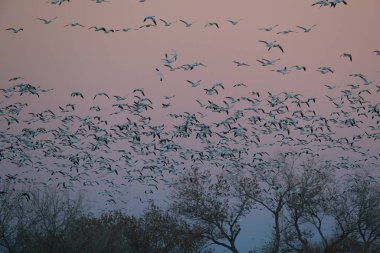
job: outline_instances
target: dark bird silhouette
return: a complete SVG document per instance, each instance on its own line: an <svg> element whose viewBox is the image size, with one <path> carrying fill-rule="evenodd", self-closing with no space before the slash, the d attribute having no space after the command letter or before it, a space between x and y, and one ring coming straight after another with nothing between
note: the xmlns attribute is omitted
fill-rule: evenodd
<svg viewBox="0 0 380 253"><path fill-rule="evenodd" d="M53 22L54 20L58 18L57 16L55 17L50 19L38 18L39 21L40 19L43 23L44 24L49 24Z"/></svg>
<svg viewBox="0 0 380 253"><path fill-rule="evenodd" d="M240 20L225 20L230 23L234 26L238 24L242 19L238 19Z"/></svg>
<svg viewBox="0 0 380 253"><path fill-rule="evenodd" d="M312 31L312 27L313 28L317 25L315 24L310 27L308 27L296 26L301 29L306 33Z"/></svg>
<svg viewBox="0 0 380 253"><path fill-rule="evenodd" d="M192 26L194 22L190 21L185 21L181 19L179 21L185 24L185 27L191 27Z"/></svg>
<svg viewBox="0 0 380 253"><path fill-rule="evenodd" d="M342 56L340 57L344 57L347 58L352 62L353 59L351 54L349 53L344 53L340 55Z"/></svg>
<svg viewBox="0 0 380 253"><path fill-rule="evenodd" d="M23 28L16 28L13 27L5 29L8 31L12 31L13 33L17 33L21 31L25 31L24 30Z"/></svg>
<svg viewBox="0 0 380 253"><path fill-rule="evenodd" d="M210 22L206 24L205 27L210 26L215 26L216 28L220 28L219 27L218 23L214 22Z"/></svg>
<svg viewBox="0 0 380 253"><path fill-rule="evenodd" d="M268 51L273 48L277 48L275 47L279 48L284 54L284 51L281 45L279 44L275 41L271 42L273 41L267 41L259 40L259 42L265 43L265 44L268 49Z"/></svg>

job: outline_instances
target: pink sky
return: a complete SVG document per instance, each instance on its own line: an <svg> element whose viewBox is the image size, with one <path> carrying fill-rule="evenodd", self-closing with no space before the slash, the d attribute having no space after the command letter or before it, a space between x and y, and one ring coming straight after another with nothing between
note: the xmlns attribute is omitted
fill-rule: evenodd
<svg viewBox="0 0 380 253"><path fill-rule="evenodd" d="M111 112L111 102L101 97L93 101L92 97L99 92L107 92L110 96L119 95L133 99L132 90L143 87L155 105L153 122L161 122L170 126L175 123L167 115L171 113L188 111L195 112L199 109L196 99L206 102L210 100L220 103L227 96L237 97L246 96L249 91L272 92L292 91L301 93L306 97L318 97L317 105L313 107L326 116L336 108L323 95L336 96L350 84L363 82L360 78L348 76L354 73L360 73L373 83L364 87L374 92L368 98L374 105L380 101L375 84L379 85L380 58L373 51L380 50L379 17L380 4L378 0L348 1L348 5L339 4L336 8L312 6L313 1L285 0L194 0L190 1L176 0L148 0L144 3L134 0L113 0L100 4L87 0L73 0L60 6L49 4L47 0L30 1L20 0L0 0L0 89L16 84L7 81L12 77L21 76L30 84L53 90L37 99L33 96L15 97L13 101L28 102L30 113L75 102L82 114L86 114L89 107L95 105L106 108L106 113ZM165 53L170 53L173 48L178 54L178 59L173 65L178 66L199 61L207 66L188 71L180 70L172 72L161 63ZM111 29L136 28L144 24L144 16L156 16L158 27L106 34L87 29L92 26L105 27ZM214 82L222 82L226 88L219 95L207 96L203 89L211 87ZM308 71L292 71L287 76L270 70L302 64ZM284 48L285 54L275 47L269 51L258 40L276 41ZM263 67L256 61L262 58L272 59L281 58L274 66ZM378 155L380 147L372 140L362 145ZM168 109L161 109L161 104L165 102L164 95L175 95ZM315 70L323 66L332 68L335 73L323 75ZM202 80L201 85L195 89L191 87L185 80ZM83 92L85 100L69 97L73 91ZM341 129L338 134L355 135L356 129ZM317 24L310 33L305 33L296 26L308 27ZM25 30L16 34L5 29L20 26ZM249 67L235 67L234 60L249 63ZM38 18L56 18L51 24L43 24ZM175 22L172 26L166 28L158 18ZM186 28L178 19L195 22L192 27ZM86 27L64 27L70 22L78 22ZM279 25L269 33L259 29L273 25ZM217 22L221 28L204 27L209 22ZM164 78L160 83L155 67L164 73ZM233 84L244 82L248 88L234 88ZM344 53L352 54L353 62L340 56ZM241 20L236 26L232 26L226 19ZM5 120L0 120L1 132L7 128ZM296 32L288 34L276 34L289 29ZM326 88L325 84L338 87L331 91ZM0 176L6 165L0 161ZM215 120L220 116L210 116L209 121ZM7 103L0 95L0 103Z"/></svg>

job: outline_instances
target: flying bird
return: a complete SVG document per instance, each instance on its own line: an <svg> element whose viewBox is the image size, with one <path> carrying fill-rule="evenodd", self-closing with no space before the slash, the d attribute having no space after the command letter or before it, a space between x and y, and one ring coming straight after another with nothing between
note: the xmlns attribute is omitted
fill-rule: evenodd
<svg viewBox="0 0 380 253"><path fill-rule="evenodd" d="M120 96L115 96L113 97L117 100L115 101L122 101L128 98Z"/></svg>
<svg viewBox="0 0 380 253"><path fill-rule="evenodd" d="M179 21L185 24L185 28L186 26L187 28L192 26L194 22L192 21L185 21L181 19Z"/></svg>
<svg viewBox="0 0 380 253"><path fill-rule="evenodd" d="M38 18L38 20L40 20L45 24L49 24L53 22L53 20L57 19L58 17L57 16L55 17L50 19Z"/></svg>
<svg viewBox="0 0 380 253"><path fill-rule="evenodd" d="M86 27L78 22L72 22L74 23L70 23L66 25L65 26L65 27L69 26L74 27L78 26L82 27Z"/></svg>
<svg viewBox="0 0 380 253"><path fill-rule="evenodd" d="M8 81L10 82L22 79L25 79L22 77L18 76L16 77L10 78Z"/></svg>
<svg viewBox="0 0 380 253"><path fill-rule="evenodd" d="M63 3L66 2L70 2L70 0L50 0L50 3L53 4L58 4L59 6Z"/></svg>
<svg viewBox="0 0 380 253"><path fill-rule="evenodd" d="M143 21L146 22L147 20L151 20L154 24L154 25L158 25L157 24L155 17L156 16L146 16Z"/></svg>
<svg viewBox="0 0 380 253"><path fill-rule="evenodd" d="M71 95L73 97L77 97L78 96L82 98L83 100L84 97L82 93L80 92L72 92Z"/></svg>
<svg viewBox="0 0 380 253"><path fill-rule="evenodd" d="M140 27L135 29L136 30L143 29L141 28L145 28L158 27L156 26L158 25L149 23L147 24L141 25Z"/></svg>
<svg viewBox="0 0 380 253"><path fill-rule="evenodd" d="M219 28L219 27L218 23L214 22L210 22L206 24L205 27L210 26L214 26L218 28Z"/></svg>
<svg viewBox="0 0 380 253"><path fill-rule="evenodd" d="M242 19L237 19L239 20L225 20L230 23L234 26L238 24Z"/></svg>
<svg viewBox="0 0 380 253"><path fill-rule="evenodd" d="M259 30L262 30L268 32L272 31L274 28L278 26L277 24L269 27L260 28Z"/></svg>
<svg viewBox="0 0 380 253"><path fill-rule="evenodd" d="M292 66L291 68L295 68L297 70L301 70L306 71L306 67L304 66L298 65L294 65L296 66Z"/></svg>
<svg viewBox="0 0 380 253"><path fill-rule="evenodd" d="M330 2L330 7L334 7L334 9L337 5L338 4L342 3L346 5L347 5L347 2L344 0L332 0L334 1Z"/></svg>
<svg viewBox="0 0 380 253"><path fill-rule="evenodd" d="M163 80L163 74L158 68L154 69L156 70L156 74L159 76L161 83Z"/></svg>
<svg viewBox="0 0 380 253"><path fill-rule="evenodd" d="M284 75L289 73L290 72L290 68L289 70L285 65L285 67L281 69L275 69L270 71L276 71L274 72L280 73Z"/></svg>
<svg viewBox="0 0 380 253"><path fill-rule="evenodd" d="M192 87L196 87L200 85L201 81L202 80L194 81L186 80L187 82L191 84Z"/></svg>
<svg viewBox="0 0 380 253"><path fill-rule="evenodd" d="M17 33L21 31L25 31L24 30L23 28L18 28L10 27L12 28L7 28L6 31L12 31L13 33Z"/></svg>
<svg viewBox="0 0 380 253"><path fill-rule="evenodd" d="M232 86L234 87L244 87L242 86L247 87L247 85L243 83L237 83Z"/></svg>
<svg viewBox="0 0 380 253"><path fill-rule="evenodd" d="M123 32L127 32L133 29L131 28L123 28L122 30Z"/></svg>
<svg viewBox="0 0 380 253"><path fill-rule="evenodd" d="M237 67L246 66L251 66L248 64L243 62L235 61L231 61L236 64Z"/></svg>
<svg viewBox="0 0 380 253"><path fill-rule="evenodd" d="M352 63L352 55L349 53L345 53L341 54L341 57L345 57L348 58Z"/></svg>
<svg viewBox="0 0 380 253"><path fill-rule="evenodd" d="M139 92L144 96L145 96L144 92L144 88L137 88L139 89L135 89L134 88L133 93Z"/></svg>
<svg viewBox="0 0 380 253"><path fill-rule="evenodd" d="M281 45L279 44L275 41L271 42L273 41L269 41L259 40L259 42L265 43L267 48L268 48L268 51L273 48L277 47L278 48L284 53L284 51Z"/></svg>
<svg viewBox="0 0 380 253"><path fill-rule="evenodd" d="M93 101L97 96L104 96L108 98L109 99L108 93L107 95L105 92L101 92L94 95L96 96L93 97Z"/></svg>
<svg viewBox="0 0 380 253"><path fill-rule="evenodd" d="M101 27L93 26L87 29L90 29L88 30L94 29L96 33L97 32L103 31L106 35L107 34L111 32L115 32L120 30L108 29L104 28L106 27Z"/></svg>
<svg viewBox="0 0 380 253"><path fill-rule="evenodd" d="M260 63L261 63L262 66L274 65L275 63L276 62L281 59L279 58L272 60L270 60L263 58L260 60L256 60Z"/></svg>
<svg viewBox="0 0 380 253"><path fill-rule="evenodd" d="M324 6L328 6L332 3L329 2L329 0L320 0L315 2L311 5L313 6L318 5L320 5L320 7Z"/></svg>
<svg viewBox="0 0 380 253"><path fill-rule="evenodd" d="M287 30L282 31L276 33L278 34L287 34L295 32L295 31L289 29Z"/></svg>
<svg viewBox="0 0 380 253"><path fill-rule="evenodd" d="M330 90L334 89L337 87L335 86L327 85L323 85L326 87Z"/></svg>
<svg viewBox="0 0 380 253"><path fill-rule="evenodd" d="M168 27L172 25L174 22L170 22L160 18L159 20L163 22L164 24L164 26Z"/></svg>
<svg viewBox="0 0 380 253"><path fill-rule="evenodd" d="M317 25L315 24L310 27L308 27L296 26L301 29L306 33L312 31L312 29Z"/></svg>
<svg viewBox="0 0 380 253"><path fill-rule="evenodd" d="M316 71L320 72L322 74L326 74L330 72L330 73L334 73L334 69L333 71L331 67L319 67Z"/></svg>

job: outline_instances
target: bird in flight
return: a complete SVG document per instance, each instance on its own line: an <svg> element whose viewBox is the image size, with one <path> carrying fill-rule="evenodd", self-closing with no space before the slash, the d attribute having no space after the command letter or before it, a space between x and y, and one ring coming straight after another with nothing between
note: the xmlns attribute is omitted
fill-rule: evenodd
<svg viewBox="0 0 380 253"><path fill-rule="evenodd" d="M191 27L192 26L194 22L192 21L185 21L181 19L179 21L185 24L185 27Z"/></svg>
<svg viewBox="0 0 380 253"><path fill-rule="evenodd" d="M236 64L237 67L246 66L251 66L248 64L243 62L235 61L231 61Z"/></svg>
<svg viewBox="0 0 380 253"><path fill-rule="evenodd" d="M115 101L122 101L128 98L120 96L115 96L113 97L117 100Z"/></svg>
<svg viewBox="0 0 380 253"><path fill-rule="evenodd" d="M159 18L161 19L158 19L164 23L164 26L168 27L172 25L174 22L167 21L163 19Z"/></svg>
<svg viewBox="0 0 380 253"><path fill-rule="evenodd" d="M210 26L214 26L218 28L219 28L219 27L218 23L214 22L210 22L206 24L205 27Z"/></svg>
<svg viewBox="0 0 380 253"><path fill-rule="evenodd" d="M96 33L97 32L102 31L106 34L110 33L111 32L115 32L120 30L108 29L107 29L103 27L102 27L93 26L89 28L89 30L94 29Z"/></svg>
<svg viewBox="0 0 380 253"><path fill-rule="evenodd" d="M289 70L285 65L285 67L281 69L275 69L270 71L276 71L274 72L280 73L284 75L289 73L290 72L290 68Z"/></svg>
<svg viewBox="0 0 380 253"><path fill-rule="evenodd" d="M336 86L327 85L323 85L326 87L330 90L332 90L336 88Z"/></svg>
<svg viewBox="0 0 380 253"><path fill-rule="evenodd" d="M261 63L262 66L274 65L275 63L276 62L281 59L279 58L272 60L270 60L263 58L260 60L256 60L260 63Z"/></svg>
<svg viewBox="0 0 380 253"><path fill-rule="evenodd" d="M332 3L329 2L329 0L319 0L321 1L317 1L312 4L312 6L319 5L320 5L320 7L324 6L328 6Z"/></svg>
<svg viewBox="0 0 380 253"><path fill-rule="evenodd" d="M259 30L262 30L268 32L272 31L274 28L278 26L277 24L269 27L260 28Z"/></svg>
<svg viewBox="0 0 380 253"><path fill-rule="evenodd" d="M65 27L69 26L74 27L78 26L82 27L86 27L78 22L72 22L74 23L70 23L66 25L65 26Z"/></svg>
<svg viewBox="0 0 380 253"><path fill-rule="evenodd" d="M191 84L192 87L196 87L200 85L201 81L202 80L194 81L186 80L187 82Z"/></svg>
<svg viewBox="0 0 380 253"><path fill-rule="evenodd" d="M73 97L77 97L78 96L82 98L83 100L84 97L82 93L80 92L72 92L71 95Z"/></svg>
<svg viewBox="0 0 380 253"><path fill-rule="evenodd" d="M278 48L284 53L284 51L281 45L279 44L275 41L271 42L273 41L267 41L259 40L259 42L265 43L267 48L268 48L268 51L273 48L277 47Z"/></svg>
<svg viewBox="0 0 380 253"><path fill-rule="evenodd" d="M10 82L22 79L25 79L22 77L18 76L16 77L10 78L8 81Z"/></svg>
<svg viewBox="0 0 380 253"><path fill-rule="evenodd" d="M282 31L276 33L278 34L287 34L295 32L295 31L289 29L287 30Z"/></svg>
<svg viewBox="0 0 380 253"><path fill-rule="evenodd" d="M53 4L58 4L59 6L63 3L66 2L70 2L70 0L50 0L50 3Z"/></svg>
<svg viewBox="0 0 380 253"><path fill-rule="evenodd" d="M247 87L247 85L243 83L237 83L232 86L234 87Z"/></svg>
<svg viewBox="0 0 380 253"><path fill-rule="evenodd" d="M292 66L291 68L295 68L297 70L301 70L306 71L306 67L304 66L298 65L294 65L296 66Z"/></svg>
<svg viewBox="0 0 380 253"><path fill-rule="evenodd" d="M335 8L337 4L343 3L343 4L347 5L347 2L344 0L332 0L334 1L330 2L330 7L334 7Z"/></svg>
<svg viewBox="0 0 380 253"><path fill-rule="evenodd" d="M333 71L331 67L319 67L316 71L320 72L322 74L326 74L330 72L330 73L334 73L334 69Z"/></svg>
<svg viewBox="0 0 380 253"><path fill-rule="evenodd" d="M151 20L156 26L157 24L155 17L156 16L146 16L143 21L146 22L147 20Z"/></svg>
<svg viewBox="0 0 380 253"><path fill-rule="evenodd" d="M12 28L7 28L6 31L12 31L13 33L17 33L24 30L23 28L18 28L10 27Z"/></svg>
<svg viewBox="0 0 380 253"><path fill-rule="evenodd" d="M45 24L49 24L53 22L53 20L57 19L58 18L56 15L56 17L48 19L40 18L37 19L40 20Z"/></svg>
<svg viewBox="0 0 380 253"><path fill-rule="evenodd" d="M131 28L123 28L122 30L123 32L127 32L133 29Z"/></svg>
<svg viewBox="0 0 380 253"><path fill-rule="evenodd" d="M139 89L135 89L134 88L133 93L139 92L144 96L145 96L144 92L144 88L137 88Z"/></svg>
<svg viewBox="0 0 380 253"><path fill-rule="evenodd" d="M96 2L94 3L99 3L108 2L110 1L102 0L93 0L91 0Z"/></svg>
<svg viewBox="0 0 380 253"><path fill-rule="evenodd" d="M315 24L310 27L306 27L298 26L297 27L303 30L304 32L308 32L312 31L312 29L317 25Z"/></svg>
<svg viewBox="0 0 380 253"><path fill-rule="evenodd" d="M108 93L107 95L105 92L101 92L94 95L96 96L93 97L93 101L97 96L104 96L108 98L109 99Z"/></svg>
<svg viewBox="0 0 380 253"><path fill-rule="evenodd" d="M225 20L235 26L236 25L243 19L239 19L237 20Z"/></svg>
<svg viewBox="0 0 380 253"><path fill-rule="evenodd" d="M163 73L157 68L155 69L157 74L159 76L161 83L163 80Z"/></svg>
<svg viewBox="0 0 380 253"><path fill-rule="evenodd" d="M347 58L352 62L352 55L349 53L344 53L340 56L342 57L346 57Z"/></svg>

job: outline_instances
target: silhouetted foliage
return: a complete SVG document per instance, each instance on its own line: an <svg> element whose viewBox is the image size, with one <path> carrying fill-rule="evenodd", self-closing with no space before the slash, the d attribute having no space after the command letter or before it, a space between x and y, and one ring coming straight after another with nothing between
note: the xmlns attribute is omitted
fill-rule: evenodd
<svg viewBox="0 0 380 253"><path fill-rule="evenodd" d="M0 197L0 245L4 246L11 253L72 253L104 253L108 252L119 253L138 253L142 252L167 253L182 253L211 252L205 249L206 241L202 235L202 231L186 222L173 213L164 210L153 204L147 207L141 217L130 216L120 211L111 211L103 214L99 217L94 217L84 212L81 195L77 199L71 200L67 194L63 194L51 189L45 191L29 190L25 199L25 192L12 189L9 185L4 185Z"/></svg>
<svg viewBox="0 0 380 253"><path fill-rule="evenodd" d="M105 252L122 253L200 253L213 252L212 245L218 245L234 253L240 252L235 242L242 230L241 223L244 217L256 208L262 208L272 214L273 236L258 252L348 253L373 253L380 252L380 185L368 171L361 167L361 173L353 173L348 176L340 175L327 163L316 159L300 160L296 157L289 156L275 159L264 168L258 168L247 176L241 173L212 175L209 171L193 170L179 177L173 187L168 209L163 209L152 202L146 208L141 216L130 215L120 211L110 211L95 217L85 212L82 195L72 198L69 193L51 189L39 190L35 188L18 189L6 182L2 182L0 186L0 246L6 248L9 253L101 253Z"/></svg>

